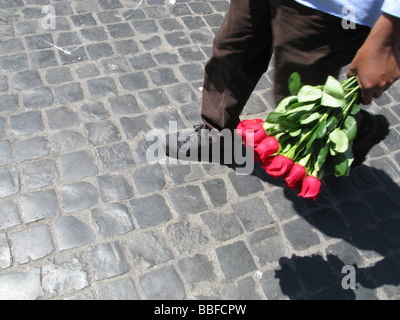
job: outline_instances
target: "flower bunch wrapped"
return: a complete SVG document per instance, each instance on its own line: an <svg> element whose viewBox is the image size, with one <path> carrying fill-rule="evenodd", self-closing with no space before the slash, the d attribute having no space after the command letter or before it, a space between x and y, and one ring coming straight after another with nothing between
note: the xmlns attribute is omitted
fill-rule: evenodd
<svg viewBox="0 0 400 320"><path fill-rule="evenodd" d="M289 87L291 95L282 100L275 110L269 114L266 120L258 119L244 120L237 126L237 133L242 139L246 146L254 150L255 161L260 162L262 166L269 175L275 178L283 178L287 186L295 190L299 189L299 196L316 201L321 191L321 180L328 171L338 177L348 175L354 158L352 150L352 145L357 133L357 123L353 116L360 111L359 105L360 93L357 79L353 77L341 82L330 75L324 85L316 86L303 85L299 73L293 73L289 80Z"/></svg>

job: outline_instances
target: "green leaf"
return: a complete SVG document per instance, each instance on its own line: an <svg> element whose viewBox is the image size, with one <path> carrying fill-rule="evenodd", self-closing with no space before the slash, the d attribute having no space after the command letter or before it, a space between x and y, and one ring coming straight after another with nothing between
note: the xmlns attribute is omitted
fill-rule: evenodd
<svg viewBox="0 0 400 320"><path fill-rule="evenodd" d="M332 131L337 125L339 121L338 120L336 117L337 116L331 116L326 123L327 129L328 132Z"/></svg>
<svg viewBox="0 0 400 320"><path fill-rule="evenodd" d="M314 122L319 119L320 119L321 115L318 113L314 113L310 115L308 114L303 115L300 119L300 123L304 125L306 125Z"/></svg>
<svg viewBox="0 0 400 320"><path fill-rule="evenodd" d="M342 154L338 154L334 159L334 173L336 177L344 176L347 174L349 167L349 163L347 157L343 152Z"/></svg>
<svg viewBox="0 0 400 320"><path fill-rule="evenodd" d="M344 99L345 97L345 93L340 82L338 80L331 76L328 76L326 83L325 83L323 91L329 95L335 98L340 99Z"/></svg>
<svg viewBox="0 0 400 320"><path fill-rule="evenodd" d="M326 162L330 147L329 143L328 145L327 143L320 151L320 152L317 159L317 163L322 167L322 165Z"/></svg>
<svg viewBox="0 0 400 320"><path fill-rule="evenodd" d="M299 73L296 72L292 74L289 79L289 91L291 95L297 95L303 85L301 81L301 77L300 77Z"/></svg>
<svg viewBox="0 0 400 320"><path fill-rule="evenodd" d="M305 154L307 154L312 153L315 139L316 139L316 136L317 132L315 131L310 138L306 146Z"/></svg>
<svg viewBox="0 0 400 320"><path fill-rule="evenodd" d="M333 144L332 148L335 152L340 153L345 153L349 147L349 141L347 136L345 132L339 129L335 129L329 136L329 137Z"/></svg>
<svg viewBox="0 0 400 320"><path fill-rule="evenodd" d="M269 114L267 118L266 122L274 124L279 123L279 121L286 115L275 111L270 113Z"/></svg>
<svg viewBox="0 0 400 320"><path fill-rule="evenodd" d="M345 121L344 123L344 127L342 130L344 131L348 138L349 142L353 141L355 139L357 132L357 123L354 117L352 116L348 116Z"/></svg>
<svg viewBox="0 0 400 320"><path fill-rule="evenodd" d="M297 96L290 96L285 98L280 102L275 110L275 112L281 113L285 113L289 106L293 105L292 104L297 102Z"/></svg>
<svg viewBox="0 0 400 320"><path fill-rule="evenodd" d="M342 106L346 103L345 94L341 84L338 80L331 76L329 76L324 86L321 102L322 105L328 107L334 108L338 108Z"/></svg>
<svg viewBox="0 0 400 320"><path fill-rule="evenodd" d="M302 134L302 129L300 129L302 128L298 129L294 131L289 132L290 136L292 137L296 137L300 136L301 132Z"/></svg>
<svg viewBox="0 0 400 320"><path fill-rule="evenodd" d="M334 108L339 108L343 106L346 102L346 99L342 98L337 98L325 92L323 92L321 102L322 105L327 107Z"/></svg>
<svg viewBox="0 0 400 320"><path fill-rule="evenodd" d="M350 112L351 115L355 115L361 111L360 106L358 104L354 104Z"/></svg>
<svg viewBox="0 0 400 320"><path fill-rule="evenodd" d="M327 121L325 121L321 122L321 123L316 131L317 131L316 139L322 139L326 136L327 132Z"/></svg>
<svg viewBox="0 0 400 320"><path fill-rule="evenodd" d="M308 112L314 109L316 105L315 103L309 104L299 103L297 107L297 105L293 105L293 106L289 111L288 109L287 114L295 113L300 112Z"/></svg>
<svg viewBox="0 0 400 320"><path fill-rule="evenodd" d="M313 86L306 85L302 87L297 96L298 101L301 102L312 102L321 99L322 95L322 91L321 89L314 86Z"/></svg>

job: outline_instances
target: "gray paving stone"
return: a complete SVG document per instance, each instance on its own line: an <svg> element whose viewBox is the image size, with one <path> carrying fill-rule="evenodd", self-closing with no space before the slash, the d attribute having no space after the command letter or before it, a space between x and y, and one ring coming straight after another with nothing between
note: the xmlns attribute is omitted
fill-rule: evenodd
<svg viewBox="0 0 400 320"><path fill-rule="evenodd" d="M69 82L73 80L70 70L68 67L57 67L59 68L54 68L46 69L46 73L45 77L47 82L50 84L60 84L65 82Z"/></svg>
<svg viewBox="0 0 400 320"><path fill-rule="evenodd" d="M38 111L29 111L10 116L10 129L13 134L17 135L21 135L33 133L43 131L44 127L41 113Z"/></svg>
<svg viewBox="0 0 400 320"><path fill-rule="evenodd" d="M8 94L4 95L1 95L0 98L0 113L5 113L12 112L18 109L19 105L19 96L15 94Z"/></svg>
<svg viewBox="0 0 400 320"><path fill-rule="evenodd" d="M286 250L284 245L283 240L278 231L275 227L271 228L260 230L253 233L248 236L248 242L251 249L255 256L257 257L258 261L261 265L265 265L267 263L271 263L275 261L279 261L280 258L285 256Z"/></svg>
<svg viewBox="0 0 400 320"><path fill-rule="evenodd" d="M134 165L134 161L128 144L125 142L103 147L99 147L96 152L100 162L101 166L104 171L115 171L124 169L132 167Z"/></svg>
<svg viewBox="0 0 400 320"><path fill-rule="evenodd" d="M177 19L173 18L167 18L158 21L161 26L163 30L168 31L184 30L184 27Z"/></svg>
<svg viewBox="0 0 400 320"><path fill-rule="evenodd" d="M99 287L97 291L97 295L100 300L140 300L136 290L133 283L131 279L120 279L122 280L117 280L110 283L105 284Z"/></svg>
<svg viewBox="0 0 400 320"><path fill-rule="evenodd" d="M107 119L110 115L109 111L107 111L103 103L99 101L92 104L86 104L82 105L80 109L80 113L81 117L88 121L94 121L103 120Z"/></svg>
<svg viewBox="0 0 400 320"><path fill-rule="evenodd" d="M79 133L71 130L63 130L58 132L51 136L52 150L57 153L61 154L71 152L83 148L86 144L85 138Z"/></svg>
<svg viewBox="0 0 400 320"><path fill-rule="evenodd" d="M384 219L388 217L393 216L400 212L400 205L385 192L377 191L375 192L370 192L364 195L363 198L373 211L374 215L382 219Z"/></svg>
<svg viewBox="0 0 400 320"><path fill-rule="evenodd" d="M130 63L134 70L142 70L152 68L157 66L156 62L155 62L150 53L143 53L145 54L141 54L137 55L130 59L129 60Z"/></svg>
<svg viewBox="0 0 400 320"><path fill-rule="evenodd" d="M286 192L283 190L277 190L266 193L267 200L280 221L288 219L295 216L299 213L304 212L305 206L303 202L298 199L297 195L292 195L294 194Z"/></svg>
<svg viewBox="0 0 400 320"><path fill-rule="evenodd" d="M274 221L270 214L269 214L267 209L260 198L251 198L253 199L246 200L238 203L233 206L234 211L241 221L246 231L251 231L274 223Z"/></svg>
<svg viewBox="0 0 400 320"><path fill-rule="evenodd" d="M12 201L8 200L5 200L0 202L0 230L6 229L17 225L21 223L20 217L19 217L17 205Z"/></svg>
<svg viewBox="0 0 400 320"><path fill-rule="evenodd" d="M98 192L92 184L88 182L83 181L81 182L77 182L73 184L62 186L60 189L62 193L62 198L64 210L69 213L78 211L90 208L94 206L98 203Z"/></svg>
<svg viewBox="0 0 400 320"><path fill-rule="evenodd" d="M147 124L145 116L140 116L136 117L124 117L120 119L121 124L124 130L125 134L128 139L132 139L136 137L139 133L146 133L150 131L151 129L149 125Z"/></svg>
<svg viewBox="0 0 400 320"><path fill-rule="evenodd" d="M89 27L87 28L83 28L79 30L83 38L88 41L95 42L100 41L104 41L108 39L107 33L106 33L104 28L102 27Z"/></svg>
<svg viewBox="0 0 400 320"><path fill-rule="evenodd" d="M186 34L182 31L175 31L171 33L165 35L165 38L168 43L169 44L174 47L178 47L188 45L190 44L190 41Z"/></svg>
<svg viewBox="0 0 400 320"><path fill-rule="evenodd" d="M59 64L55 53L53 50L42 50L40 51L35 51L31 53L31 64L33 67L40 68L51 67L56 66Z"/></svg>
<svg viewBox="0 0 400 320"><path fill-rule="evenodd" d="M161 89L154 89L156 90L151 90L139 92L138 95L143 104L143 107L148 110L148 109L152 109L163 106L168 105L170 102L167 96L163 90Z"/></svg>
<svg viewBox="0 0 400 320"><path fill-rule="evenodd" d="M79 83L69 83L71 84L66 84L61 86L54 89L57 100L59 104L65 104L74 103L84 99L84 95L81 87Z"/></svg>
<svg viewBox="0 0 400 320"><path fill-rule="evenodd" d="M154 165L148 166L142 168L136 169L133 175L133 180L137 190L138 190L139 194L146 194L151 193L162 190L166 183L163 171L159 163Z"/></svg>
<svg viewBox="0 0 400 320"><path fill-rule="evenodd" d="M112 203L96 208L91 211L91 215L97 229L97 234L101 239L105 239L109 238L129 232L135 229L131 219L127 208L125 205L118 203Z"/></svg>
<svg viewBox="0 0 400 320"><path fill-rule="evenodd" d="M153 128L158 129L160 129L166 132L170 129L171 123L179 130L187 129L183 122L178 112L174 109L169 109L166 111L161 111L154 115L152 122L153 126Z"/></svg>
<svg viewBox="0 0 400 320"><path fill-rule="evenodd" d="M22 220L26 223L32 222L47 218L54 217L60 214L59 205L55 191L53 190L43 190L31 193L24 194L20 198L20 209Z"/></svg>
<svg viewBox="0 0 400 320"><path fill-rule="evenodd" d="M114 55L113 49L112 48L108 43L104 42L105 43L97 43L89 45L87 45L87 50L91 59L93 60L101 58L109 57L113 55Z"/></svg>
<svg viewBox="0 0 400 320"><path fill-rule="evenodd" d="M80 27L84 27L95 26L98 24L91 13L81 13L83 14L73 15L72 14L71 19L75 25L75 26Z"/></svg>
<svg viewBox="0 0 400 320"><path fill-rule="evenodd" d="M89 141L93 146L96 146L119 141L121 140L121 136L119 130L113 122L108 120L93 122L86 124L86 129L88 133Z"/></svg>
<svg viewBox="0 0 400 320"><path fill-rule="evenodd" d="M316 245L321 244L318 236L307 221L301 218L295 220L282 225L282 228L286 237L289 241L292 246L295 250L304 250Z"/></svg>
<svg viewBox="0 0 400 320"><path fill-rule="evenodd" d="M79 78L82 79L91 78L96 77L100 75L100 72L96 65L88 63L76 69L76 73Z"/></svg>
<svg viewBox="0 0 400 320"><path fill-rule="evenodd" d="M138 104L136 99L135 96L131 95L132 94L128 94L126 95L120 95L116 97L111 97L109 100L113 113L118 114L131 114L140 113L141 111Z"/></svg>
<svg viewBox="0 0 400 320"><path fill-rule="evenodd" d="M206 58L205 57L203 53L199 48L195 46L193 46L189 47L179 48L178 51L180 55L185 62L202 61Z"/></svg>
<svg viewBox="0 0 400 320"><path fill-rule="evenodd" d="M135 34L132 28L129 23L120 23L116 24L108 24L107 27L109 33L112 38L121 38L134 37Z"/></svg>
<svg viewBox="0 0 400 320"><path fill-rule="evenodd" d="M178 261L178 265L184 281L188 283L193 283L207 281L207 282L216 281L217 277L214 266L207 256L199 254L192 257L184 258Z"/></svg>
<svg viewBox="0 0 400 320"><path fill-rule="evenodd" d="M0 141L0 166L11 164L13 161L13 159L11 147L9 141Z"/></svg>
<svg viewBox="0 0 400 320"><path fill-rule="evenodd" d="M389 297L393 297L399 293L400 288L398 284L398 279L397 275L399 271L399 266L393 258L389 257L382 260L377 263L370 269L378 283Z"/></svg>
<svg viewBox="0 0 400 320"><path fill-rule="evenodd" d="M106 10L111 9L115 9L122 8L122 7L121 3L117 0L98 0L99 3L102 9Z"/></svg>
<svg viewBox="0 0 400 320"><path fill-rule="evenodd" d="M137 32L137 33L141 35L145 34L154 33L158 31L158 29L157 25L154 20L141 20L135 21L135 20L131 22L132 25Z"/></svg>
<svg viewBox="0 0 400 320"><path fill-rule="evenodd" d="M28 90L25 90L22 95L23 106L27 109L33 109L45 107L52 105L54 101L53 95L48 87L41 87L39 88L32 89Z"/></svg>
<svg viewBox="0 0 400 320"><path fill-rule="evenodd" d="M204 186L212 202L215 207L221 206L227 204L228 200L227 193L227 188L223 179L218 178L204 182L203 183Z"/></svg>
<svg viewBox="0 0 400 320"><path fill-rule="evenodd" d="M0 169L0 197L6 197L17 193L20 189L20 184L18 174L15 167L9 167L11 168L6 168Z"/></svg>
<svg viewBox="0 0 400 320"><path fill-rule="evenodd" d="M50 263L45 265L42 269L42 283L43 287L50 297L55 297L63 294L67 294L71 292L78 291L89 286L89 281L87 272L85 270L85 265L79 259L75 258L63 263Z"/></svg>
<svg viewBox="0 0 400 320"><path fill-rule="evenodd" d="M0 300L34 300L44 295L43 289L41 285L41 273L40 268L33 267L25 272L11 272L6 274L0 275Z"/></svg>
<svg viewBox="0 0 400 320"><path fill-rule="evenodd" d="M203 68L200 64L196 63L188 63L190 64L180 65L179 69L184 78L189 81L201 80L204 76L204 72Z"/></svg>
<svg viewBox="0 0 400 320"><path fill-rule="evenodd" d="M177 84L173 86L165 89L167 94L171 99L171 101L180 104L188 103L197 100L197 96L196 95L192 89L188 84Z"/></svg>
<svg viewBox="0 0 400 320"><path fill-rule="evenodd" d="M47 186L51 184L59 179L57 168L55 162L52 160L41 160L32 162L21 165L24 186L29 189L34 189Z"/></svg>
<svg viewBox="0 0 400 320"><path fill-rule="evenodd" d="M140 276L139 280L140 286L147 300L180 300L185 298L186 296L183 283L172 266L167 266L154 270L147 274Z"/></svg>
<svg viewBox="0 0 400 320"><path fill-rule="evenodd" d="M145 13L149 18L154 19L160 19L168 17L169 13L166 6L162 5L157 5L153 6L150 6L146 7L143 9Z"/></svg>
<svg viewBox="0 0 400 320"><path fill-rule="evenodd" d="M238 236L243 233L243 230L238 219L236 215L232 213L224 214L226 213L222 213L208 212L210 213L205 213L201 215L202 221L207 225L211 232L212 237L217 240L224 241L232 239Z"/></svg>
<svg viewBox="0 0 400 320"><path fill-rule="evenodd" d="M130 71L130 69L127 63L124 58L118 57L116 58L105 59L101 61L105 73L110 74L115 74L115 73L119 74L126 73Z"/></svg>
<svg viewBox="0 0 400 320"><path fill-rule="evenodd" d="M118 90L112 78L107 77L105 78L100 78L88 80L87 83L86 83L90 94L94 97L103 97L109 94L114 94L114 95L118 93Z"/></svg>
<svg viewBox="0 0 400 320"><path fill-rule="evenodd" d="M17 263L22 264L29 262L31 260L37 260L46 256L55 250L49 230L47 225L38 225L22 231L16 232L10 234L11 246L14 258Z"/></svg>
<svg viewBox="0 0 400 320"><path fill-rule="evenodd" d="M190 182L198 181L204 177L204 175L199 165L193 164L178 164L171 165L167 165L167 167L168 173L174 185L178 185Z"/></svg>
<svg viewBox="0 0 400 320"><path fill-rule="evenodd" d="M225 246L220 247L215 250L220 267L224 275L226 280L231 280L257 269L255 263L251 254L243 241L239 241Z"/></svg>
<svg viewBox="0 0 400 320"><path fill-rule="evenodd" d="M47 49L51 48L54 43L54 42L53 38L51 34L39 34L41 35L26 36L25 39L27 47L30 50L36 50Z"/></svg>
<svg viewBox="0 0 400 320"><path fill-rule="evenodd" d="M130 269L130 267L126 257L123 251L123 247L117 242L110 243L102 244L87 248L90 258L91 266L94 271L94 276L96 280L100 280L109 278L127 273Z"/></svg>
<svg viewBox="0 0 400 320"><path fill-rule="evenodd" d="M0 117L0 137L1 139L6 138L7 134L6 133L7 128L6 119L2 117Z"/></svg>
<svg viewBox="0 0 400 320"><path fill-rule="evenodd" d="M0 233L0 270L3 269L5 269L11 266L12 260L10 249L8 244L7 237L5 233Z"/></svg>
<svg viewBox="0 0 400 320"><path fill-rule="evenodd" d="M119 40L114 42L114 45L116 49L119 54L124 55L134 54L139 52L139 49L137 45L134 40L130 39L126 40Z"/></svg>
<svg viewBox="0 0 400 320"><path fill-rule="evenodd" d="M204 211L208 208L202 195L202 193L199 187L194 185L189 185L187 186L179 187L168 191L168 195L172 203L174 208L178 215L185 215L192 214Z"/></svg>
<svg viewBox="0 0 400 320"><path fill-rule="evenodd" d="M7 92L8 90L9 85L8 87L8 85L7 78L4 76L0 76L0 92Z"/></svg>
<svg viewBox="0 0 400 320"><path fill-rule="evenodd" d="M59 158L61 173L65 181L72 181L79 180L86 177L94 176L98 173L98 169L94 162L93 156L87 151L80 151L72 153L63 155Z"/></svg>
<svg viewBox="0 0 400 320"><path fill-rule="evenodd" d="M33 137L35 138L30 138L19 141L15 144L15 150L16 158L18 162L22 162L28 160L38 159L49 154L50 151L48 147L48 142L45 138L41 137Z"/></svg>
<svg viewBox="0 0 400 320"><path fill-rule="evenodd" d="M122 86L125 90L132 91L143 89L146 89L148 86L148 81L146 77L143 73L144 72L135 72L137 73L132 73L120 76L119 80Z"/></svg>
<svg viewBox="0 0 400 320"><path fill-rule="evenodd" d="M186 16L181 18L184 23L189 30L199 29L205 27L206 27L206 25L202 18L199 16Z"/></svg>
<svg viewBox="0 0 400 320"><path fill-rule="evenodd" d="M231 182L239 196L245 196L257 193L257 192L265 190L262 184L262 183L257 177L248 175L249 176L239 175L235 174L237 173L231 173L228 175L231 181Z"/></svg>
<svg viewBox="0 0 400 320"><path fill-rule="evenodd" d="M119 174L112 175L108 174L107 175L99 176L96 178L101 197L104 202L119 201L131 198L134 194L132 186L124 176Z"/></svg>
<svg viewBox="0 0 400 320"><path fill-rule="evenodd" d="M239 280L236 282L227 286L226 288L225 299L230 300L261 300L262 298L260 294L256 291L255 283L253 279L250 277L246 277L246 278Z"/></svg>
<svg viewBox="0 0 400 320"><path fill-rule="evenodd" d="M159 264L169 261L174 258L173 254L162 237L153 232L144 232L133 235L133 241L129 248L133 258L135 264L139 265L146 269L151 268Z"/></svg>
<svg viewBox="0 0 400 320"><path fill-rule="evenodd" d="M173 245L174 250L180 255L192 255L196 253L200 248L204 248L209 242L209 238L205 234L201 227L195 224L188 221L181 220L166 227L166 231L170 240Z"/></svg>
<svg viewBox="0 0 400 320"><path fill-rule="evenodd" d="M20 54L16 54L8 56L0 57L0 71L1 71L7 74L24 70L28 69L30 67L29 66L26 53L18 53Z"/></svg>
<svg viewBox="0 0 400 320"><path fill-rule="evenodd" d="M28 71L24 71L14 74L12 78L12 84L14 89L17 90L24 90L33 88L41 86L42 84L39 74L36 70L26 70Z"/></svg>
<svg viewBox="0 0 400 320"><path fill-rule="evenodd" d="M95 238L93 230L86 223L79 219L75 217L71 216L65 216L54 220L52 224L53 224L54 229L59 251L60 250L65 250L86 245L91 243Z"/></svg>
<svg viewBox="0 0 400 320"><path fill-rule="evenodd" d="M135 218L140 228L145 228L153 226L159 225L164 222L171 220L172 216L170 210L166 204L165 200L162 196L158 194L154 194L143 198L136 198L129 201Z"/></svg>
<svg viewBox="0 0 400 320"><path fill-rule="evenodd" d="M149 51L154 50L158 48L162 45L162 41L160 37L158 36L154 36L144 40L140 40L141 43L145 50Z"/></svg>
<svg viewBox="0 0 400 320"><path fill-rule="evenodd" d="M83 46L79 46L73 45L75 46L64 48L62 49L65 51L58 51L59 56L61 64L64 65L74 64L86 61L88 60L88 57L85 50Z"/></svg>
<svg viewBox="0 0 400 320"><path fill-rule="evenodd" d="M117 11L113 10L111 11L107 11L97 12L96 14L101 23L105 24L112 23L120 22L122 21L122 17L119 15Z"/></svg>

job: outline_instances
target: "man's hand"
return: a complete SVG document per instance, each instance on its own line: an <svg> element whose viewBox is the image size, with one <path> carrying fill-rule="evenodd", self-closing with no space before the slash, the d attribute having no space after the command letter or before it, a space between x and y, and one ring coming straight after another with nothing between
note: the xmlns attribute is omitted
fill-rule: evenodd
<svg viewBox="0 0 400 320"><path fill-rule="evenodd" d="M374 98L379 98L394 82L400 78L400 18L395 17L384 13L379 19L373 28L370 34L363 45L359 50L353 60L347 73L347 76L356 76L362 91L362 103L367 105L371 103Z"/></svg>

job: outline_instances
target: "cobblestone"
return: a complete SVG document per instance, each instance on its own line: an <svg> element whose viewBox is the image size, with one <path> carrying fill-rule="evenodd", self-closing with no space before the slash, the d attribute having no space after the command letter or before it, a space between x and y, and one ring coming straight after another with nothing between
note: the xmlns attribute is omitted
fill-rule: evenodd
<svg viewBox="0 0 400 320"><path fill-rule="evenodd" d="M258 165L251 175L241 175L231 167L213 163L177 163L163 156L159 163L149 163L145 153L156 141L146 141L146 134L154 128L167 133L170 121L176 121L178 131L200 123L201 94L205 63L212 53L212 42L229 5L227 0L181 0L174 3L164 0L125 1L117 0L0 0L0 299L84 300L207 299L250 300L307 299L400 299L400 240L399 236L400 192L400 81L396 83L368 108L372 113L386 115L390 124L390 135L371 150L365 163L345 178L324 178L322 194L317 203L305 201L279 181L269 178ZM272 95L273 65L262 77L244 109L243 118L264 118L274 107ZM356 290L342 289L342 267L352 265L356 271ZM55 28L44 29L42 6L50 4L56 9Z"/></svg>

